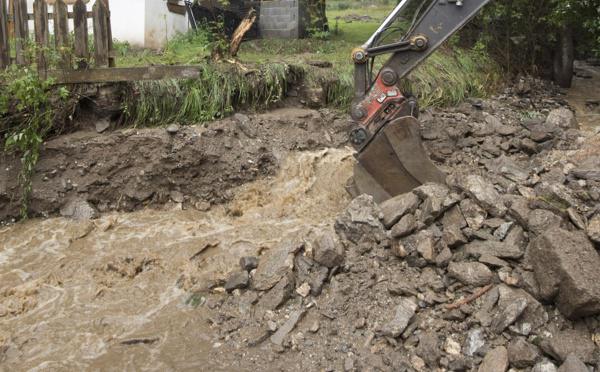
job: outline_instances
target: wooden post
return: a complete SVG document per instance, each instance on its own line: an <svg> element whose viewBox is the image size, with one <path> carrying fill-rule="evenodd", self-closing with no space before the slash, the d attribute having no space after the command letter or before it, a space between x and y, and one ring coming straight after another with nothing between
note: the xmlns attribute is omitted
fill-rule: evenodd
<svg viewBox="0 0 600 372"><path fill-rule="evenodd" d="M39 75L42 79L46 79L46 72L48 67L48 63L46 53L46 49L48 46L48 7L45 0L35 0L33 6L34 17L35 39L37 47L36 49L37 57L37 67Z"/></svg>
<svg viewBox="0 0 600 372"><path fill-rule="evenodd" d="M97 0L93 7L94 42L95 52L95 65L98 67L104 67L109 65L109 58L108 54L109 50L109 46L108 39L109 35L107 31L107 12L106 3L102 0Z"/></svg>
<svg viewBox="0 0 600 372"><path fill-rule="evenodd" d="M89 55L88 46L88 33L87 10L86 5L83 0L77 0L74 5L73 11L74 23L74 34L75 38L74 43L75 55L78 69L83 69L87 68Z"/></svg>
<svg viewBox="0 0 600 372"><path fill-rule="evenodd" d="M10 61L10 57L9 53L10 49L9 45L8 22L8 10L6 0L0 0L0 69L3 69L9 66Z"/></svg>
<svg viewBox="0 0 600 372"><path fill-rule="evenodd" d="M17 64L22 65L28 64L27 52L26 49L29 36L28 22L27 1L25 0L14 0L13 7L14 29L16 60Z"/></svg>
<svg viewBox="0 0 600 372"><path fill-rule="evenodd" d="M111 16L109 0L101 0L103 1L107 11L106 14L106 21L107 33L108 45L109 67L116 67L116 59L114 53L112 33Z"/></svg>
<svg viewBox="0 0 600 372"><path fill-rule="evenodd" d="M68 12L67 6L63 0L56 0L55 2L53 11L55 43L57 50L61 56L60 67L71 70L72 66L69 48Z"/></svg>

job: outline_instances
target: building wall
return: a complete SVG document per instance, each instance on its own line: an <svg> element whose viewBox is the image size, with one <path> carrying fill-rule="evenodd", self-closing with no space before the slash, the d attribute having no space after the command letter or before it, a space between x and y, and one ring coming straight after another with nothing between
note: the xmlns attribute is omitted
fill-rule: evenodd
<svg viewBox="0 0 600 372"><path fill-rule="evenodd" d="M145 22L144 20L146 12L146 0L113 0L109 2L111 14L111 21L113 38L122 41L126 41L133 45L140 46L144 46L145 34Z"/></svg>
<svg viewBox="0 0 600 372"><path fill-rule="evenodd" d="M167 41L179 33L184 33L188 31L189 23L186 15L181 15L167 11L167 0L145 0L145 24L144 43L145 47L157 49L164 47Z"/></svg>
<svg viewBox="0 0 600 372"><path fill-rule="evenodd" d="M303 37L305 32L302 20L302 0L263 0L261 4L259 22L259 26L262 37L267 38L296 38Z"/></svg>

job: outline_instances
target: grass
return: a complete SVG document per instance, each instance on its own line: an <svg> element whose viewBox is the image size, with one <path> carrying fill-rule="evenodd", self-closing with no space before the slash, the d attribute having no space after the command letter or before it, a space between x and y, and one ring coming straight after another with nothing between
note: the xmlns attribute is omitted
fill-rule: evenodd
<svg viewBox="0 0 600 372"><path fill-rule="evenodd" d="M277 84L286 84L302 75L307 84L326 88L327 104L347 110L353 95L353 67L350 57L350 51L367 40L394 6L395 1L383 6L381 0L356 3L332 0L328 4L328 14L331 32L321 37L293 40L254 40L243 43L238 56L238 62L257 72L248 76L232 64L223 63L219 66L209 61L211 50L210 36L204 33L180 35L169 42L163 51L158 52L133 48L127 44L116 42L119 66L137 66L165 64L203 64L207 73L198 81L178 81L142 82L135 84L133 97L141 101L137 105L131 99L127 107L131 120L139 124L154 125L176 121L186 123L205 121L231 113L236 107L261 108L284 97L286 87ZM494 63L481 52L446 46L434 54L421 66L411 74L404 86L419 98L421 107L440 106L456 104L469 97L481 97L490 93L498 81L498 74ZM321 61L330 62L333 68L312 67L309 62ZM370 20L350 21L352 15L362 15L369 14ZM379 58L376 69L381 66L385 58ZM257 79L264 79L262 84Z"/></svg>

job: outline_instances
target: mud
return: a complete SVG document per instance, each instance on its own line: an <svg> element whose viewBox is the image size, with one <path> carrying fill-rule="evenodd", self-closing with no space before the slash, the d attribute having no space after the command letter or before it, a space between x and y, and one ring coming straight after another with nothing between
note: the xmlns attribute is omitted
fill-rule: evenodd
<svg viewBox="0 0 600 372"><path fill-rule="evenodd" d="M179 128L169 133L164 129L126 129L99 135L94 131L81 131L48 141L44 145L34 178L30 209L32 216L50 216L58 214L61 208L73 200L87 201L100 212L138 210L147 206L160 206L171 202L206 209L212 204L221 204L233 198L232 188L267 176L274 175L288 152L341 147L347 140L348 118L327 110L318 111L299 108L284 108L264 114L246 116L241 114L208 125ZM18 184L20 161L18 157L2 154L0 158L0 221L18 216L20 191Z"/></svg>
<svg viewBox="0 0 600 372"><path fill-rule="evenodd" d="M352 153L348 149L296 153L287 157L276 177L253 182L235 190L233 201L207 212L193 210L165 211L148 210L129 214L108 214L95 221L76 222L62 218L30 221L0 230L0 344L0 370L80 370L87 369L110 370L232 370L232 360L210 358L209 353L215 346L209 316L204 305L205 298L193 296L197 290L226 275L243 255L255 255L272 248L282 235L330 223L335 214L349 202L343 186L351 173Z"/></svg>

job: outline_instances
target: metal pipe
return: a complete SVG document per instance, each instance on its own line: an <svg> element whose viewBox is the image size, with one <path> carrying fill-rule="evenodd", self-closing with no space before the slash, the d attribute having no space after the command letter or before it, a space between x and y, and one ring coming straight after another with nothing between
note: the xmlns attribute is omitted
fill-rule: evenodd
<svg viewBox="0 0 600 372"><path fill-rule="evenodd" d="M375 32L362 47L366 49L372 47L374 43L377 39L396 19L402 10L407 4L411 0L402 0L396 7L388 16L385 20Z"/></svg>

